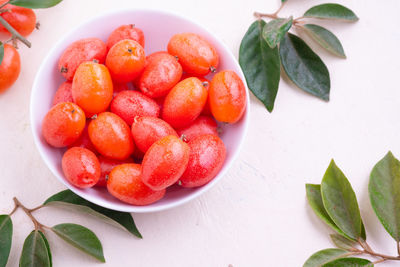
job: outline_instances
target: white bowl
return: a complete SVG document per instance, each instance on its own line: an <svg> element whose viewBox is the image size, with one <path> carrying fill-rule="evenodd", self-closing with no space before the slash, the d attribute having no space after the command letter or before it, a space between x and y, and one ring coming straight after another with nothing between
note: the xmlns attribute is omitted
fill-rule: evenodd
<svg viewBox="0 0 400 267"><path fill-rule="evenodd" d="M93 18L81 24L61 38L51 50L42 63L36 75L32 90L31 97L30 115L34 141L43 159L54 175L72 191L89 201L106 208L126 212L150 212L159 211L178 206L195 198L214 186L226 173L233 163L239 152L244 140L249 121L249 95L247 89L247 107L244 116L238 123L231 125L221 125L223 132L221 137L227 147L227 156L224 164L218 175L209 183L199 188L189 189L174 186L168 189L167 193L162 200L147 206L133 206L122 202L113 197L103 188L80 189L73 186L64 178L61 166L61 161L63 150L51 147L46 143L41 134L41 126L43 118L50 108L55 91L64 80L62 76L57 69L57 63L60 56L67 46L78 39L90 37L97 37L105 41L110 33L117 27L123 24L134 24L145 32L145 48L146 54L166 49L168 41L173 34L184 32L191 32L196 33L204 37L214 45L220 55L220 65L217 70L232 69L245 81L244 76L238 63L228 47L218 38L201 26L181 16L158 10L137 9L113 11Z"/></svg>

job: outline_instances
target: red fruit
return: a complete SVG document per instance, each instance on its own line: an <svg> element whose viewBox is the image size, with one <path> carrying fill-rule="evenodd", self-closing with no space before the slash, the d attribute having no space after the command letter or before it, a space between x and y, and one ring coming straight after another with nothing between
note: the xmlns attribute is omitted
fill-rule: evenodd
<svg viewBox="0 0 400 267"><path fill-rule="evenodd" d="M104 63L106 57L107 51L106 46L103 41L97 38L86 38L74 42L68 46L59 59L58 68L62 74L66 79L70 81L73 79L75 72L80 64L87 61L91 61L95 60L100 64Z"/></svg>
<svg viewBox="0 0 400 267"><path fill-rule="evenodd" d="M12 46L8 44L4 44L4 55L3 60L0 65L0 93L11 87L17 79L19 75L20 71L20 57L18 51Z"/></svg>
<svg viewBox="0 0 400 267"><path fill-rule="evenodd" d="M183 70L188 73L200 76L206 76L210 71L214 73L219 63L219 58L215 48L206 40L202 37L196 34L192 33L183 33L174 35L170 40L168 44L168 51L171 55L179 57L179 62L182 66Z"/></svg>
<svg viewBox="0 0 400 267"><path fill-rule="evenodd" d="M192 124L187 127L177 130L179 136L183 136L183 140L187 142L189 142L195 138L202 135L208 134L212 134L218 136L217 128L217 124L215 120L213 118L205 116L199 116Z"/></svg>
<svg viewBox="0 0 400 267"><path fill-rule="evenodd" d="M244 113L246 106L246 90L245 86L243 82L237 74L233 71L228 70L226 71L222 71L216 74L212 79L209 90L209 100L212 113L215 119L222 122L230 123L234 123L240 120L240 119Z"/></svg>
<svg viewBox="0 0 400 267"><path fill-rule="evenodd" d="M115 97L111 103L111 111L121 117L128 125L132 125L136 116L141 116L158 117L160 112L160 108L155 101L139 92L135 91L122 91Z"/></svg>
<svg viewBox="0 0 400 267"><path fill-rule="evenodd" d="M106 111L112 99L113 93L113 84L108 69L104 65L92 62L85 62L79 66L74 77L72 85L72 93L75 104L76 103L86 112L87 117L91 117L95 114Z"/></svg>
<svg viewBox="0 0 400 267"><path fill-rule="evenodd" d="M107 188L110 193L115 197L122 201L130 204L139 206L148 205L157 201L161 199L165 194L166 190L154 191L145 185L141 180L140 164L126 164L120 165L114 168L109 175L109 178L107 182Z"/></svg>
<svg viewBox="0 0 400 267"><path fill-rule="evenodd" d="M136 117L132 125L131 129L132 135L136 145L139 149L141 151L145 153L151 146L154 143L160 139L166 136L171 135L178 137L178 135L174 129L170 125L164 121L158 118L152 117Z"/></svg>
<svg viewBox="0 0 400 267"><path fill-rule="evenodd" d="M204 185L213 179L221 169L225 160L226 154L226 150L223 142L217 135L201 135L190 141L188 144L190 148L190 154L188 166L178 182L182 187L196 187Z"/></svg>
<svg viewBox="0 0 400 267"><path fill-rule="evenodd" d="M70 145L76 141L79 137L84 129L86 121L85 114L81 108L75 104L67 102L63 102L58 104L50 109L46 115L43 120L42 127L42 133L44 138L49 145L56 147L64 147Z"/></svg>
<svg viewBox="0 0 400 267"><path fill-rule="evenodd" d="M205 115L210 116L212 115L208 98L207 97L207 101L205 105L201 114ZM197 77L203 84L203 85L207 90L207 91L209 90L209 86L210 82L209 80L203 77ZM187 78L193 77L193 75L185 73L182 76L181 80L183 80Z"/></svg>
<svg viewBox="0 0 400 267"><path fill-rule="evenodd" d="M96 154L97 153L96 149L91 141L89 137L88 130L88 124L86 124L85 127L80 136L75 142L68 146L69 148L76 147L80 147L85 148L91 151Z"/></svg>
<svg viewBox="0 0 400 267"><path fill-rule="evenodd" d="M134 145L132 137L130 131L129 127L124 120L115 114L110 112L103 112L91 121L88 128L89 137L98 152L104 156L114 159L121 160L125 160L131 155L134 150Z"/></svg>
<svg viewBox="0 0 400 267"><path fill-rule="evenodd" d="M73 185L80 188L88 188L94 186L98 181L100 177L100 164L95 154L89 150L84 148L78 147L74 147L67 150L64 154L62 160L62 168L65 176L68 181Z"/></svg>
<svg viewBox="0 0 400 267"><path fill-rule="evenodd" d="M96 186L105 187L107 186L107 182L109 174L112 170L115 167L122 164L129 163L133 163L133 162L132 158L129 158L123 161L116 160L107 158L99 155L98 159L100 164L101 174L99 180L96 185Z"/></svg>
<svg viewBox="0 0 400 267"><path fill-rule="evenodd" d="M106 65L109 70L114 81L118 83L124 83L132 81L141 73L145 65L145 53L143 48L138 42L131 40L122 40L115 44L109 51L106 58Z"/></svg>
<svg viewBox="0 0 400 267"><path fill-rule="evenodd" d="M5 20L20 34L24 36L28 36L35 29L36 25L36 15L32 9L6 4L2 9L7 11L0 14L1 17ZM11 35L11 34L4 26L0 25L0 31ZM2 4L6 1L2 1L1 0Z"/></svg>
<svg viewBox="0 0 400 267"><path fill-rule="evenodd" d="M72 91L72 83L70 82L65 82L60 85L55 94L53 100L53 106L59 103L66 102L73 102Z"/></svg>
<svg viewBox="0 0 400 267"><path fill-rule="evenodd" d="M128 24L130 25L123 25L114 30L110 35L107 40L107 48L108 50L114 45L120 41L123 40L128 39L133 40L137 42L144 48L145 43L144 34L142 30L138 28L133 24Z"/></svg>
<svg viewBox="0 0 400 267"><path fill-rule="evenodd" d="M178 181L185 170L188 163L190 150L188 145L175 136L171 135L163 138L154 143L148 150L143 158L141 172L143 182L153 190L160 190L164 189Z"/></svg>
<svg viewBox="0 0 400 267"><path fill-rule="evenodd" d="M162 118L172 126L175 128L181 128L189 125L200 115L207 100L208 93L206 89L198 78L192 77L193 78L188 78L178 83L169 93L165 99L162 114Z"/></svg>
<svg viewBox="0 0 400 267"><path fill-rule="evenodd" d="M155 98L161 97L167 95L170 90L178 83L181 77L182 73L182 67L178 62L176 58L166 52L156 52L147 57L146 61L146 65L140 77L139 83L139 87L142 92L146 95L150 97Z"/></svg>

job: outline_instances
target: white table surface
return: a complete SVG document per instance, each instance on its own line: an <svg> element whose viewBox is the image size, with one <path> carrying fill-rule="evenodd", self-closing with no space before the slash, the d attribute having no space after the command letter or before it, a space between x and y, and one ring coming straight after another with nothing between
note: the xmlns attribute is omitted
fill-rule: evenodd
<svg viewBox="0 0 400 267"><path fill-rule="evenodd" d="M370 243L383 252L395 254L395 243L382 227L372 211L367 192L369 174L374 164L390 149L400 158L400 89L398 82L400 71L400 33L398 21L399 0L378 1L374 0L337 0L355 11L361 20L355 24L324 22L341 40L348 58L344 60L336 58L313 46L327 64L331 75L331 101L326 103L308 95L290 85L286 78L281 81L275 109L271 115L253 96L251 102L251 123L243 150L235 165L218 185L197 199L179 208L151 214L134 214L135 220L145 239L140 240L90 217L54 208L46 208L35 213L39 220L49 225L66 222L80 223L91 228L102 241L107 263L101 266L203 266L217 267L278 266L287 267L300 266L315 251L332 246L327 235L332 232L312 213L306 202L304 183L319 183L332 157L350 179L357 194ZM66 31L92 16L114 8L152 7L181 13L200 23L220 37L237 56L241 39L253 19L253 11L273 12L279 4L278 0L217 1L213 0L194 1L162 0L133 1L125 0L91 0L79 1L66 0L55 8L36 12L42 28L29 37L33 44L31 50L21 46L22 70L19 79L12 88L0 96L0 213L8 213L13 207L12 197L16 196L28 206L36 206L49 196L65 188L48 170L34 146L29 121L29 102L31 86L36 72L44 57L51 47ZM48 234L55 267L69 266L100 266L96 261L64 243L52 234ZM33 229L30 220L20 211L15 214L13 244L8 266L17 266L24 238ZM312 5L324 2L319 0L290 0L281 15L299 15ZM399 263L386 263L378 266L399 266Z"/></svg>

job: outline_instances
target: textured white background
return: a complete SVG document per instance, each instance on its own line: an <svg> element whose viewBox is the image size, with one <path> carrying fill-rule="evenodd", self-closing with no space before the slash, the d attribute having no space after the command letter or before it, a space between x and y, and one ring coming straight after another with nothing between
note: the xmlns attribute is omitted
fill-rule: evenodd
<svg viewBox="0 0 400 267"><path fill-rule="evenodd" d="M36 213L41 222L50 225L65 222L81 223L91 228L102 241L107 262L104 266L205 266L216 267L279 266L286 267L301 266L308 256L319 249L332 247L328 237L329 229L318 220L306 203L304 186L306 182L319 183L330 159L334 158L353 184L358 197L369 240L373 247L378 247L385 253L395 254L395 244L373 214L367 192L368 177L373 165L390 149L400 158L400 88L397 81L400 71L400 33L398 24L399 0L378 1L374 0L337 0L355 11L361 19L355 24L323 22L340 38L348 56L347 60L338 59L313 46L327 64L331 74L331 101L326 103L308 95L290 85L286 78L281 81L275 109L271 115L253 96L250 129L241 155L232 169L220 183L201 197L179 208L151 214L133 214L136 222L144 237L140 240L90 217L48 207ZM273 11L280 5L278 0L217 1L213 0L193 1L165 1L93 0L77 1L66 0L55 8L36 12L42 28L29 37L33 44L31 50L21 46L22 71L19 79L11 89L0 96L0 213L8 213L13 207L12 197L16 196L28 206L36 206L52 194L64 189L60 182L54 178L41 159L33 143L29 121L29 100L31 87L36 71L47 52L64 33L81 22L104 11L117 8L150 7L177 12L186 15L218 35L237 56L241 38L253 20L252 11ZM49 234L49 240L53 252L54 266L99 266L95 261ZM9 266L17 266L23 240L32 228L31 223L20 210L14 217L15 231ZM308 7L324 2L319 0L290 0L282 14L300 16ZM385 263L384 267L399 266L399 263Z"/></svg>

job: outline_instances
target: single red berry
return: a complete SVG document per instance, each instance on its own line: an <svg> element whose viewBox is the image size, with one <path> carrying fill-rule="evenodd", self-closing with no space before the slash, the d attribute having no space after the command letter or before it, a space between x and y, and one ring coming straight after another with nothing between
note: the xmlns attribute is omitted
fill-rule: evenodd
<svg viewBox="0 0 400 267"><path fill-rule="evenodd" d="M127 90L119 93L113 100L110 107L111 111L121 117L128 125L132 125L136 116L143 116L158 117L160 113L160 108L156 102L152 99L137 91Z"/></svg>
<svg viewBox="0 0 400 267"><path fill-rule="evenodd" d="M111 195L126 203L139 206L148 205L157 201L161 199L165 194L166 190L155 191L150 188L143 183L141 179L141 168L139 164L129 163L131 164L125 164L119 165L114 168L109 175L107 183L107 188Z"/></svg>
<svg viewBox="0 0 400 267"><path fill-rule="evenodd" d="M132 135L136 145L143 153L147 152L151 145L160 139L166 136L171 135L178 137L178 135L174 129L170 125L164 121L158 118L152 117L136 117L132 125L131 130Z"/></svg>
<svg viewBox="0 0 400 267"><path fill-rule="evenodd" d="M67 150L64 154L62 160L62 168L66 179L73 185L80 188L88 188L93 186L99 181L100 175L100 164L95 154L89 150L84 148L78 147L74 147Z"/></svg>
<svg viewBox="0 0 400 267"><path fill-rule="evenodd" d="M225 160L226 154L226 150L223 142L217 135L202 135L195 138L189 142L190 152L189 162L185 171L177 183L184 187L196 187L201 186L211 181L218 173L221 169Z"/></svg>
<svg viewBox="0 0 400 267"><path fill-rule="evenodd" d="M189 146L176 136L171 135L163 138L154 143L148 150L145 155L142 162L141 174L142 182L154 190L162 190L177 182L185 170L188 163L190 151Z"/></svg>

